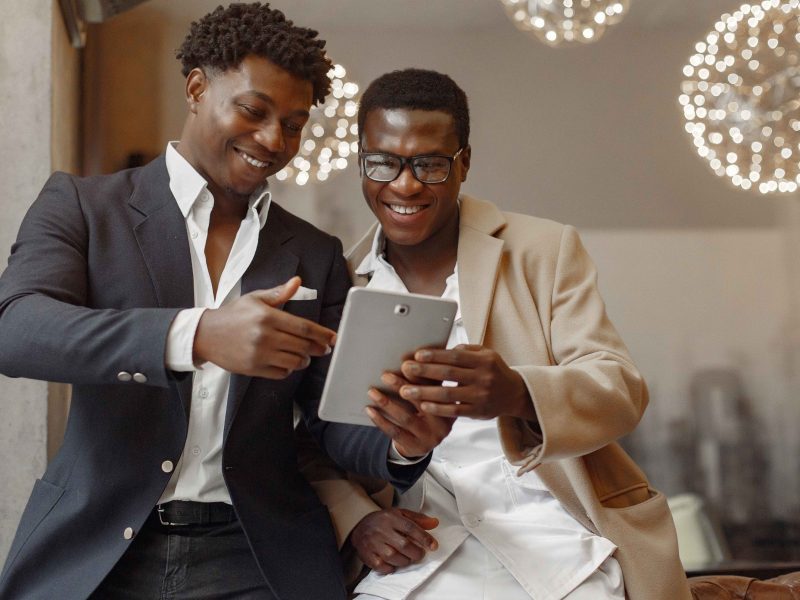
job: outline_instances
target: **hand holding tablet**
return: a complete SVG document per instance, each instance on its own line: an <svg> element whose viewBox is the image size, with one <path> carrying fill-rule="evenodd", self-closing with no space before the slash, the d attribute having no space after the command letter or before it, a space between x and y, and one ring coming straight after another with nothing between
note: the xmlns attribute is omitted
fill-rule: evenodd
<svg viewBox="0 0 800 600"><path fill-rule="evenodd" d="M348 295L319 409L319 417L324 420L372 426L373 422L364 409L373 402L367 394L372 387L387 394L396 394L395 386L381 380L385 372L399 373L402 362L420 348L445 348L458 305L450 300L415 294L399 294L363 288L352 288Z"/></svg>

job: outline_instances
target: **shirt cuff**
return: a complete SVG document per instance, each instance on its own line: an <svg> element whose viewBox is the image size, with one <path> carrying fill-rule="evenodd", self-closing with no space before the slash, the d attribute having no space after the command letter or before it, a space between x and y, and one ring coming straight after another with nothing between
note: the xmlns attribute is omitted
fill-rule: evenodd
<svg viewBox="0 0 800 600"><path fill-rule="evenodd" d="M193 347L195 335L199 321L206 309L202 307L180 310L172 322L168 331L165 356L165 365L170 370L182 372L198 370L200 367L193 362Z"/></svg>
<svg viewBox="0 0 800 600"><path fill-rule="evenodd" d="M428 456L427 454L416 458L410 459L403 456L396 448L394 441L391 442L388 453L388 459L389 463L399 465L412 465L417 464L424 460Z"/></svg>

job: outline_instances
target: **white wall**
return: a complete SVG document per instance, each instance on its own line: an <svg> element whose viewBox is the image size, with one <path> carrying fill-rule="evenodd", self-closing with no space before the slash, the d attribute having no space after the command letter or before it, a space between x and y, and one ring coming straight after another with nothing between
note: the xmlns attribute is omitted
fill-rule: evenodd
<svg viewBox="0 0 800 600"><path fill-rule="evenodd" d="M581 227L613 229L635 227L675 228L774 227L782 200L739 191L713 176L693 152L677 103L682 66L710 23L699 22L662 29L641 29L620 24L595 45L553 50L507 26L463 32L436 29L434 25L407 30L392 29L390 9L384 27L367 31L326 28L324 13L293 14L291 1L272 2L300 23L320 29L332 57L346 67L351 78L363 86L383 72L414 65L447 71L465 90L471 100L473 167L464 190L493 200L507 209L536 213ZM185 112L179 65L169 50L180 45L188 23L169 23L159 76L162 83L160 121L162 138L178 136ZM337 209L347 213L358 200L355 164L346 173L329 180L318 192L326 197L320 211L335 203ZM316 210L315 190L290 188L283 203L309 215ZM336 230L349 242L367 218L364 208L351 216L359 226L350 228L345 220ZM157 17L166 0L155 0L141 7Z"/></svg>
<svg viewBox="0 0 800 600"><path fill-rule="evenodd" d="M668 493L682 492L686 471L675 464L683 458L674 454L675 436L685 425L700 431L713 429L714 423L681 423L694 416L690 402L690 384L694 374L709 367L737 370L743 381L743 391L757 425L758 438L746 441L765 445L769 472L759 483L768 486L766 495L773 513L788 517L796 514L800 492L800 437L796 425L800 420L800 407L785 359L798 351L786 333L797 307L790 300L787 277L793 268L788 262L794 259L785 247L783 234L778 229L761 229L584 231L583 240L598 265L600 286L610 315L647 380L653 400L637 432L638 457Z"/></svg>

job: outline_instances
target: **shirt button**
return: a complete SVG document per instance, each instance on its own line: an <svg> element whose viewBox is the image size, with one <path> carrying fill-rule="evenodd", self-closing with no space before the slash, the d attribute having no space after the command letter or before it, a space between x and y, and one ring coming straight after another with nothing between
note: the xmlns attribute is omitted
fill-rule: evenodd
<svg viewBox="0 0 800 600"><path fill-rule="evenodd" d="M122 382L127 382L131 381L132 377L130 373L126 371L122 371L117 374L117 379Z"/></svg>
<svg viewBox="0 0 800 600"><path fill-rule="evenodd" d="M129 540L133 538L134 534L134 530L130 527L126 527L123 533L123 537L125 540Z"/></svg>
<svg viewBox="0 0 800 600"><path fill-rule="evenodd" d="M192 455L195 456L199 456L201 451L199 447L198 446L194 446L191 450Z"/></svg>
<svg viewBox="0 0 800 600"><path fill-rule="evenodd" d="M472 514L468 514L463 516L463 521L466 526L470 528L474 528L478 526L481 520L476 516Z"/></svg>
<svg viewBox="0 0 800 600"><path fill-rule="evenodd" d="M174 466L173 462L169 460L165 460L164 462L163 460L161 467L163 472L167 473L171 473L173 471L174 467Z"/></svg>
<svg viewBox="0 0 800 600"><path fill-rule="evenodd" d="M204 399L208 397L209 395L208 389L204 387L200 387L199 390L198 394L200 398Z"/></svg>
<svg viewBox="0 0 800 600"><path fill-rule="evenodd" d="M196 231L192 231L191 234L191 238L193 239L197 239L199 235L200 234Z"/></svg>
<svg viewBox="0 0 800 600"><path fill-rule="evenodd" d="M143 374L138 372L133 374L132 378L135 382L140 383L145 383L148 381L147 376Z"/></svg>

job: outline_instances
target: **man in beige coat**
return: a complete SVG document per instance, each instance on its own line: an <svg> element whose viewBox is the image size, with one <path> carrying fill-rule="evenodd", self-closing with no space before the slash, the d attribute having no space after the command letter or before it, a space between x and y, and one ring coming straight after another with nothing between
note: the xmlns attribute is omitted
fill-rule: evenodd
<svg viewBox="0 0 800 600"><path fill-rule="evenodd" d="M502 598L677 600L691 598L679 559L675 532L666 501L615 441L636 427L648 402L646 387L605 312L592 263L573 228L543 219L503 212L490 203L459 194L470 165L469 118L465 95L449 77L434 72L412 69L383 75L363 95L360 114L362 192L379 221L348 255L354 284L449 297L459 301L460 309L447 350L420 351L383 382L408 403L409 413L454 419L452 434L434 451L427 477L400 499L400 509L377 504L367 495L381 488L373 482L358 482L318 463L306 471L333 516L340 541L374 571L357 589L362 598ZM368 408L374 419L387 404L386 395L373 389L368 393L376 409Z"/></svg>

